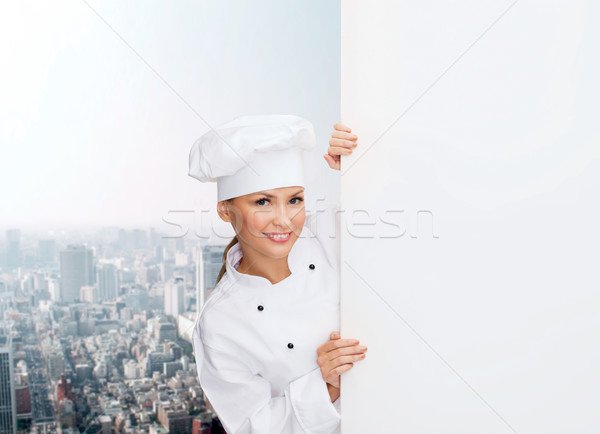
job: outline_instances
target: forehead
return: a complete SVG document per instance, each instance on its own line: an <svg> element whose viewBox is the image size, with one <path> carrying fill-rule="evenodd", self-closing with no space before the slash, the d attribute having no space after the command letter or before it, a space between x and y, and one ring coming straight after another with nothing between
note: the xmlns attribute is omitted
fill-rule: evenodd
<svg viewBox="0 0 600 434"><path fill-rule="evenodd" d="M259 191L261 192L252 193L252 195L260 195L269 197L282 196L289 196L304 193L304 188L300 186L293 186L291 187L283 187L274 189Z"/></svg>

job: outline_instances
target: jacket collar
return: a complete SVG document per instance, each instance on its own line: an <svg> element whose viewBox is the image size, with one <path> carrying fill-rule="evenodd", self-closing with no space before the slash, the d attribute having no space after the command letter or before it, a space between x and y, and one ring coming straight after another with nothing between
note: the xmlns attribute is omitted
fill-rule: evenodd
<svg viewBox="0 0 600 434"><path fill-rule="evenodd" d="M302 267L306 249L310 232L305 225L300 236L293 245L288 257L288 265L292 274L278 283L273 284L267 279L263 277L238 272L235 266L239 260L244 256L239 242L230 248L227 254L226 263L226 275L231 285L238 284L250 287L273 287L287 286L296 279L304 267Z"/></svg>

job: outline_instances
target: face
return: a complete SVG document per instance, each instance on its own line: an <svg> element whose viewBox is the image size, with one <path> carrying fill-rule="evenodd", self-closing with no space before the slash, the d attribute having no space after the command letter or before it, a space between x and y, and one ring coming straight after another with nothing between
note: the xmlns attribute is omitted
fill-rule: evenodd
<svg viewBox="0 0 600 434"><path fill-rule="evenodd" d="M223 221L231 222L242 246L252 248L271 258L282 258L288 255L293 245L300 235L305 222L304 188L297 186L295 187L285 187L258 192L219 202L217 206L219 215Z"/></svg>

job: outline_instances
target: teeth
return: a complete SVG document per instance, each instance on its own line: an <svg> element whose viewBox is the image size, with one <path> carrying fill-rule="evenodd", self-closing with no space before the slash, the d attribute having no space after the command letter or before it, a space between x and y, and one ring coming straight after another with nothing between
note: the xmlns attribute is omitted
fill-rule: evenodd
<svg viewBox="0 0 600 434"><path fill-rule="evenodd" d="M271 238L279 239L283 239L288 237L288 234L284 234L282 235L267 235Z"/></svg>

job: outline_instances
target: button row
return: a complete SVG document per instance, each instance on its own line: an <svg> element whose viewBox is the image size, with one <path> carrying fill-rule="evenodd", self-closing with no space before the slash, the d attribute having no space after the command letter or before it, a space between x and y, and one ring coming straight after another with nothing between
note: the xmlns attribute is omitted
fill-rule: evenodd
<svg viewBox="0 0 600 434"><path fill-rule="evenodd" d="M264 309L265 308L261 305L258 305L257 308L259 311L263 311ZM293 349L294 345L291 342L287 345L289 349ZM309 267L311 270L315 269L315 265L314 264L310 264Z"/></svg>

